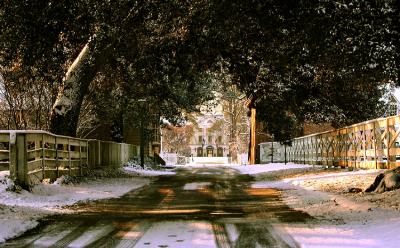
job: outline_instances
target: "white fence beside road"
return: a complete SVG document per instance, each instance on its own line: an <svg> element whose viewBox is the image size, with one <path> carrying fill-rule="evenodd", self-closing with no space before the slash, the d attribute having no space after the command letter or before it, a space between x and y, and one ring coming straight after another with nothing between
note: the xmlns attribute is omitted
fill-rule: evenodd
<svg viewBox="0 0 400 248"><path fill-rule="evenodd" d="M280 144L279 142L265 142L259 144L259 155L260 163L262 164L278 162L285 162L285 146Z"/></svg>

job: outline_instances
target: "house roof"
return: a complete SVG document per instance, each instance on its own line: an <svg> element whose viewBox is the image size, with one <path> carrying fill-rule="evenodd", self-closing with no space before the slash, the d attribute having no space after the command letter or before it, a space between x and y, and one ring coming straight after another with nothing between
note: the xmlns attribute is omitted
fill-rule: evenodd
<svg viewBox="0 0 400 248"><path fill-rule="evenodd" d="M400 88L395 88L392 93L392 95L396 98L397 102L400 102Z"/></svg>
<svg viewBox="0 0 400 248"><path fill-rule="evenodd" d="M400 104L400 87L394 87L389 84L385 84L387 85L381 86L384 91L384 93L380 99L380 101L384 103L384 104L388 104L390 102L394 100L398 103Z"/></svg>

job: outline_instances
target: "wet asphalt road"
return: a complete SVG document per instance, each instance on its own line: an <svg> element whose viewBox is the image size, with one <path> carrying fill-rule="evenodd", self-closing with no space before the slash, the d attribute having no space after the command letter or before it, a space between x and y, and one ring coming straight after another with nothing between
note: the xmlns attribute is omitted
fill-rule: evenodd
<svg viewBox="0 0 400 248"><path fill-rule="evenodd" d="M241 175L228 167L220 167L208 168L180 169L176 175L170 176L162 176L150 184L142 188L131 192L117 199L101 200L73 206L74 214L61 215L49 217L37 228L16 239L3 244L3 247L133 247L153 247L157 248L174 247L192 248L197 247L241 247L245 248L260 247L297 247L296 242L283 232L281 228L274 228L280 223L303 223L310 218L307 214L290 209L280 200L280 192L273 189L254 189L250 187L253 178L247 175Z"/></svg>

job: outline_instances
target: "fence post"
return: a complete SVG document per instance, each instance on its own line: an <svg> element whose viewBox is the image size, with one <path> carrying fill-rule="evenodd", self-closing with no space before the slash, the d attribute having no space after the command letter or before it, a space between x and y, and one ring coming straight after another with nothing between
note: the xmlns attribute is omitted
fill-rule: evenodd
<svg viewBox="0 0 400 248"><path fill-rule="evenodd" d="M18 182L16 183L25 188L29 188L29 183L27 173L27 162L26 158L27 156L26 145L25 134L13 132L10 132L10 141L9 145L10 153L10 160L9 158L10 166L10 176L12 180Z"/></svg>
<svg viewBox="0 0 400 248"><path fill-rule="evenodd" d="M42 174L42 178L45 178L45 148L44 135L42 132L41 139L41 158Z"/></svg>
<svg viewBox="0 0 400 248"><path fill-rule="evenodd" d="M373 139L374 153L375 169L378 169L377 154L377 139L376 134L377 136L376 129L376 123L374 120L373 125L373 135L374 141Z"/></svg>
<svg viewBox="0 0 400 248"><path fill-rule="evenodd" d="M17 157L19 183L20 182L22 187L23 185L25 188L29 187L28 173L27 162L27 152L26 139L26 135L24 134L18 134L17 137L17 151L18 159Z"/></svg>
<svg viewBox="0 0 400 248"><path fill-rule="evenodd" d="M79 140L79 175L81 176L83 175L82 156L82 145L83 141Z"/></svg>
<svg viewBox="0 0 400 248"><path fill-rule="evenodd" d="M16 133L12 131L10 131L9 137L10 135L9 144L9 164L10 176L11 180L16 181L18 178L18 170L17 157L18 159L17 150L16 137Z"/></svg>
<svg viewBox="0 0 400 248"><path fill-rule="evenodd" d="M342 138L341 133L341 129L339 129L336 135L336 143L335 152L334 156L335 166L340 167L341 155L341 140Z"/></svg>
<svg viewBox="0 0 400 248"><path fill-rule="evenodd" d="M301 138L302 143L301 146L301 150L303 150L303 164L306 164L306 146L304 141L305 139L303 138L305 137Z"/></svg>
<svg viewBox="0 0 400 248"><path fill-rule="evenodd" d="M366 125L364 122L363 129L363 134L362 138L363 142L364 156L363 165L361 165L365 168L367 168L367 144L366 129Z"/></svg>
<svg viewBox="0 0 400 248"><path fill-rule="evenodd" d="M90 168L89 163L89 140L87 140L86 143L86 165L87 169L86 173L88 173L88 169Z"/></svg>
<svg viewBox="0 0 400 248"><path fill-rule="evenodd" d="M101 164L101 144L99 140L89 140L88 145L88 166L92 167L90 168L95 168L100 166Z"/></svg>
<svg viewBox="0 0 400 248"><path fill-rule="evenodd" d="M58 159L59 161L58 151L58 147L57 136L53 136L55 137L55 153L56 159L55 157L56 165L56 173L58 179L59 176L59 164Z"/></svg>
<svg viewBox="0 0 400 248"><path fill-rule="evenodd" d="M349 146L349 144L348 140L349 142L348 136L349 138L348 134L349 130L350 129L346 128L346 131L344 139L344 146L346 151L345 152L345 167L349 167L348 154Z"/></svg>
<svg viewBox="0 0 400 248"><path fill-rule="evenodd" d="M386 143L387 155L386 168L389 169L390 169L390 141L391 137L390 136L389 123L389 119L387 116L386 121Z"/></svg>
<svg viewBox="0 0 400 248"><path fill-rule="evenodd" d="M122 161L121 151L122 149L122 145L120 143L116 143L116 162L114 166L117 166L121 165Z"/></svg>
<svg viewBox="0 0 400 248"><path fill-rule="evenodd" d="M68 160L69 170L69 174L71 177L72 168L71 153L71 149L70 138L68 138L68 142L67 144L68 148L67 146L68 152Z"/></svg>
<svg viewBox="0 0 400 248"><path fill-rule="evenodd" d="M273 163L274 150L274 146L273 145L274 141L272 141L271 144L271 163Z"/></svg>
<svg viewBox="0 0 400 248"><path fill-rule="evenodd" d="M286 141L284 144L284 163L287 164L287 160L286 147Z"/></svg>

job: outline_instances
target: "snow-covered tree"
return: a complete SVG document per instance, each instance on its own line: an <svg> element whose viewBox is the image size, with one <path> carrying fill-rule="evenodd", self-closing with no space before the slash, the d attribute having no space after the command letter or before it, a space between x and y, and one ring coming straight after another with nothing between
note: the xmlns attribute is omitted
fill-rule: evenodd
<svg viewBox="0 0 400 248"><path fill-rule="evenodd" d="M192 124L182 126L178 127L178 126L169 125L162 129L163 142L162 146L164 152L173 153L184 156L191 156L190 142L194 132Z"/></svg>
<svg viewBox="0 0 400 248"><path fill-rule="evenodd" d="M306 120L321 121L332 121L335 127L367 119L375 114L376 104L381 94L378 85L387 82L398 83L399 65L399 8L396 0L371 1L351 0L342 1L270 0L244 0L221 1L214 0L182 1L173 0L137 1L58 0L32 1L5 0L0 2L0 62L5 70L20 68L32 81L48 84L50 89L57 89L57 96L52 102L51 128L58 133L75 136L83 102L91 84L99 73L126 82L139 98L148 97L154 99L153 106L159 106L174 120L184 107L190 111L210 97L213 86L203 73L218 70L221 59L229 63L228 69L239 89L254 100L254 105L267 123L270 132L283 139L296 125ZM5 75L5 81L12 83L12 78ZM124 96L130 96L132 90L125 91ZM284 127L288 132L283 132L279 127Z"/></svg>

